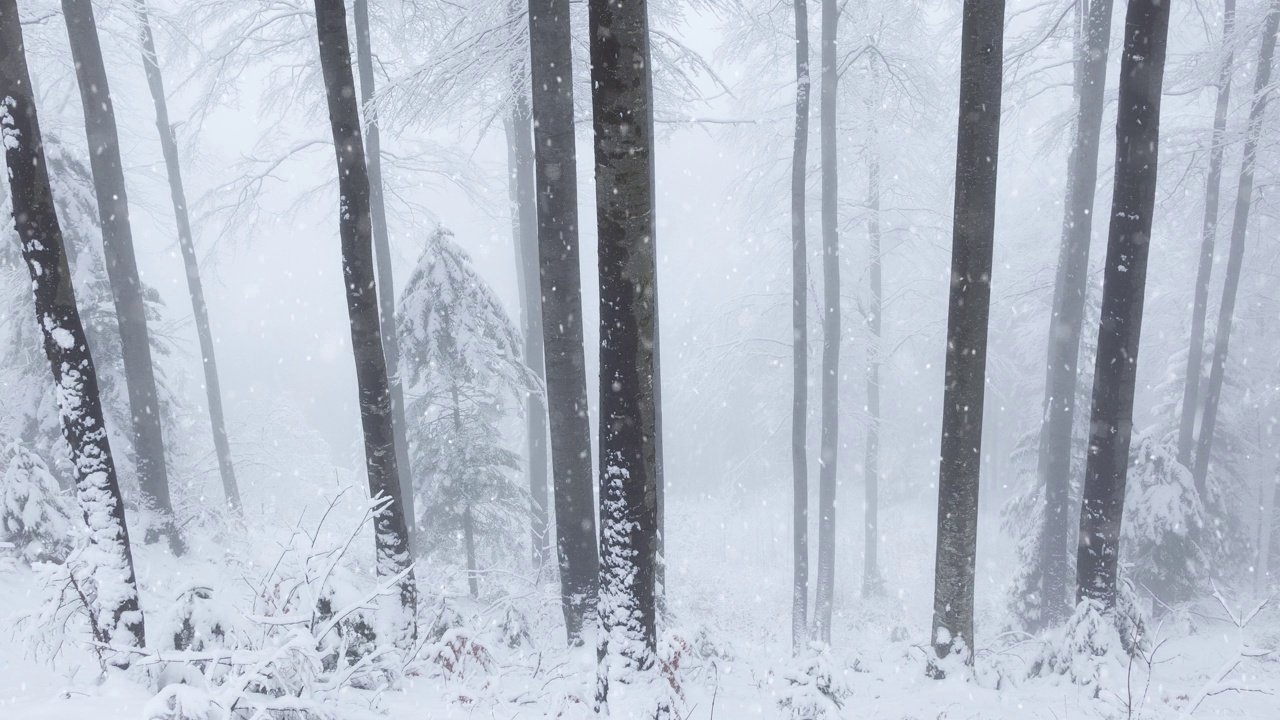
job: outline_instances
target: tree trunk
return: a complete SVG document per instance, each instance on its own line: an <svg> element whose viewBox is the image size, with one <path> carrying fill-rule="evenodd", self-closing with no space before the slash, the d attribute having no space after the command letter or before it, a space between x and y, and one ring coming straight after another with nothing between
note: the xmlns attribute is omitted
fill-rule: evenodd
<svg viewBox="0 0 1280 720"><path fill-rule="evenodd" d="M821 438L818 513L818 567L814 614L814 636L821 642L830 644L835 562L835 507L838 442L838 418L840 327L840 309L839 242L837 225L838 177L836 150L836 93L837 89L836 42L838 15L836 0L822 0L820 104L821 144L821 181L822 185L821 224L823 243L824 298L822 378L822 433Z"/></svg>
<svg viewBox="0 0 1280 720"><path fill-rule="evenodd" d="M234 512L240 513L241 502L226 430L212 333L199 272L199 263L192 236L175 135L168 116L167 101L145 0L136 0L136 10L140 22L143 60L150 90L156 109L156 121L169 180L180 249L182 254L200 347L215 450L226 501Z"/></svg>
<svg viewBox="0 0 1280 720"><path fill-rule="evenodd" d="M531 117L526 99L522 95L517 98L506 124L508 140L509 182L513 213L513 231L516 257L517 283L521 301L521 316L525 363L539 379L545 381L542 316L539 287L533 280L538 271L536 201ZM547 500L548 496L547 415L543 395L536 391L528 393L526 405L526 429L528 448L527 472L530 497L531 542L534 566L540 573L550 558Z"/></svg>
<svg viewBox="0 0 1280 720"><path fill-rule="evenodd" d="M862 591L863 598L880 594L882 582L879 574L877 557L878 543L878 504L880 420L880 363L883 301L882 260L881 255L879 158L874 147L870 153L868 176L868 205L869 213L867 225L870 248L870 305L868 319L869 336L867 372L867 406L868 422L865 463L865 498L864 561Z"/></svg>
<svg viewBox="0 0 1280 720"><path fill-rule="evenodd" d="M1209 162L1205 193L1205 203L1202 227L1201 252L1195 288L1186 374L1180 420L1178 446L1178 461L1186 467L1191 468L1199 396L1209 289L1218 221L1222 168L1233 64L1232 41L1235 16L1235 0L1224 0L1223 44L1225 56L1219 72L1217 100L1209 154ZM1203 495L1204 487L1197 479L1197 491Z"/></svg>
<svg viewBox="0 0 1280 720"><path fill-rule="evenodd" d="M96 607L91 609L96 641L141 648L145 643L144 623L138 597L130 545L118 480L104 425L95 369L75 302L72 280L51 190L28 67L16 0L0 0L0 90L7 99L4 136L14 221L31 280L38 326L42 329L45 351L57 390L63 437L68 445L75 474L77 498L88 529L88 542L95 548L93 574L97 586Z"/></svg>
<svg viewBox="0 0 1280 720"><path fill-rule="evenodd" d="M646 2L618 3L607 0L589 0L595 150L600 300L600 448L601 456L600 487L601 547L597 707L607 709L610 682L629 682L653 671L656 651L655 592L657 549L657 508L654 377L656 269L653 215L649 67L647 63L648 23Z"/></svg>
<svg viewBox="0 0 1280 720"><path fill-rule="evenodd" d="M1263 28L1253 96L1243 153L1231 234L1230 246L1214 346L1213 358L1195 457L1194 476L1196 487L1202 490L1206 484L1223 384L1234 310L1244 256L1246 233L1251 208L1257 147L1268 100L1277 29L1280 25L1280 0L1272 0Z"/></svg>
<svg viewBox="0 0 1280 720"><path fill-rule="evenodd" d="M1130 0L1125 21L1124 48L1120 72L1114 187L1092 399L1091 432L1080 522L1077 562L1077 602L1088 598L1114 608L1120 535L1132 429L1132 416L1149 244L1157 176L1160 104L1170 3L1160 0Z"/></svg>
<svg viewBox="0 0 1280 720"><path fill-rule="evenodd" d="M359 111L356 102L343 0L315 0L318 39L338 171L340 203L339 214L344 276L359 394L359 404L364 438L367 473L371 497L386 500L375 516L376 567L379 578L401 577L393 641L400 647L410 646L416 635L415 618L417 598L394 440L391 398L379 322L377 289L374 276L370 207L370 187L362 142Z"/></svg>
<svg viewBox="0 0 1280 720"><path fill-rule="evenodd" d="M395 319L395 295L389 235L384 198L384 186L381 171L380 135L377 114L370 104L375 91L368 8L368 0L353 0L354 24L356 33L357 63L360 80L361 101L364 106L365 138L365 151L369 183L370 206L383 351L390 390L394 446L403 511L411 548L417 530L414 487L408 447L405 402L399 370L400 351Z"/></svg>
<svg viewBox="0 0 1280 720"><path fill-rule="evenodd" d="M955 182L951 284L948 318L939 490L932 644L939 659L947 656L960 639L967 648L966 661L972 663L974 587L981 443L1000 122L1004 1L965 0L963 11L960 93ZM942 674L936 667L930 667L936 677Z"/></svg>
<svg viewBox="0 0 1280 720"><path fill-rule="evenodd" d="M560 566L562 605L568 639L573 644L580 644L584 619L595 610L598 584L598 561L584 347L579 256L576 159L569 4L568 0L529 0L533 115L536 165L539 269L551 444L558 558Z"/></svg>
<svg viewBox="0 0 1280 720"><path fill-rule="evenodd" d="M793 653L798 655L806 648L809 575L807 441L808 367L807 314L807 281L806 186L810 87L807 0L794 0L797 78L791 187L793 363L792 450L793 480L793 578L792 641Z"/></svg>
<svg viewBox="0 0 1280 720"><path fill-rule="evenodd" d="M134 255L127 196L114 111L90 0L62 0L62 4L83 107L90 160L100 218L106 264L121 336L121 346L133 428L138 478L144 502L159 515L159 529L148 529L146 542L154 542L163 531L174 553L180 555L186 549L174 521L168 481L159 404L141 284Z"/></svg>
<svg viewBox="0 0 1280 720"><path fill-rule="evenodd" d="M1038 470L1046 491L1045 518L1040 560L1042 569L1042 621L1054 626L1068 615L1072 606L1068 591L1072 436L1077 392L1079 349L1088 284L1088 269L1098 170L1098 160L1113 0L1092 0L1087 7L1076 65L1078 98L1075 139L1069 157L1069 189L1064 205L1065 213L1053 309L1050 320L1043 422L1040 435Z"/></svg>
<svg viewBox="0 0 1280 720"><path fill-rule="evenodd" d="M462 521L465 559L469 592L473 599L478 598L478 580L474 533L474 521L470 499L467 499L463 512ZM463 427L461 415L459 388L455 385L452 389L453 412L452 413L456 438L461 442L463 438ZM470 496L465 475L469 470L466 445L461 443L457 450L462 453L462 460L457 467L458 475L456 479L465 494Z"/></svg>

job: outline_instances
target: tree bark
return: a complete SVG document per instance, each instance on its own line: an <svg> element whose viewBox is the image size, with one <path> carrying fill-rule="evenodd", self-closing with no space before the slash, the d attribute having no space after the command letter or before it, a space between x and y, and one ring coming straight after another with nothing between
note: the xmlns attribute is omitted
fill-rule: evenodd
<svg viewBox="0 0 1280 720"><path fill-rule="evenodd" d="M648 23L646 2L617 3L610 0L589 0L592 95L594 117L600 302L600 450L601 454L600 491L601 543L597 707L607 709L610 682L629 682L654 670L656 649L655 591L657 551L657 510L654 373L656 272L651 172L653 144L649 115L651 102L648 57Z"/></svg>
<svg viewBox="0 0 1280 720"><path fill-rule="evenodd" d="M1263 28L1253 95L1243 152L1232 227L1229 254L1214 346L1213 358L1195 457L1194 478L1197 489L1203 489L1206 485L1217 417L1222 392L1235 304L1239 286L1252 199L1257 148L1268 101L1277 30L1280 25L1280 0L1272 0Z"/></svg>
<svg viewBox="0 0 1280 720"><path fill-rule="evenodd" d="M148 528L146 542L155 542L161 533L165 534L174 553L180 555L186 549L174 521L166 464L159 404L141 284L134 253L127 196L113 106L90 0L61 0L83 107L90 160L103 235L104 254L121 336L122 355L128 389L138 476L143 499L159 515L159 529Z"/></svg>
<svg viewBox="0 0 1280 720"><path fill-rule="evenodd" d="M1126 16L1119 88L1115 177L1092 399L1091 432L1080 522L1077 562L1077 600L1094 599L1110 610L1115 604L1118 554L1132 429L1133 402L1158 164L1159 116L1169 12L1168 0L1130 0Z"/></svg>
<svg viewBox="0 0 1280 720"><path fill-rule="evenodd" d="M569 4L568 0L529 0L532 90L536 168L539 269L552 459L558 557L560 566L563 614L569 643L580 644L583 623L596 606L598 583L598 560L583 332L578 227L576 159Z"/></svg>
<svg viewBox="0 0 1280 720"><path fill-rule="evenodd" d="M214 445L226 501L233 511L240 513L241 502L225 424L212 332L191 230L175 135L169 120L165 90L145 0L136 0L136 11L140 22L143 60L150 90L156 109L156 121L168 175L178 235L201 353Z"/></svg>
<svg viewBox="0 0 1280 720"><path fill-rule="evenodd" d="M880 216L880 166L876 148L871 148L868 175L868 232L870 259L870 305L868 317L870 340L867 351L867 406L868 422L864 471L865 481L864 559L862 594L864 598L879 594L882 588L882 581L878 569L878 522L880 414L880 364L883 300Z"/></svg>
<svg viewBox="0 0 1280 720"><path fill-rule="evenodd" d="M1193 310L1178 441L1178 461L1186 467L1192 467L1192 450L1195 443L1195 428L1200 399L1200 385L1209 290L1218 222L1222 168L1233 64L1232 41L1235 17L1235 0L1224 0L1223 48L1226 54L1219 72L1216 108L1209 152L1209 162L1205 193L1205 203L1202 227L1201 252L1194 293ZM1203 495L1204 487L1197 479L1197 491Z"/></svg>
<svg viewBox="0 0 1280 720"><path fill-rule="evenodd" d="M88 541L95 549L96 607L91 608L96 641L141 648L145 643L144 620L139 603L131 550L117 474L105 430L96 373L76 304L64 241L56 213L43 148L16 0L0 0L0 91L7 100L2 121L14 221L32 284L37 322L43 334L44 348L57 390L62 433L70 451L75 474L77 498L88 529Z"/></svg>
<svg viewBox="0 0 1280 720"><path fill-rule="evenodd" d="M808 368L806 189L810 88L807 0L794 0L797 83L795 105L795 124L791 184L791 201L793 361L792 450L793 480L793 571L792 646L794 654L799 655L806 647L809 573L807 442Z"/></svg>
<svg viewBox="0 0 1280 720"><path fill-rule="evenodd" d="M939 489L932 643L938 658L945 658L960 639L967 648L966 661L972 663L974 586L981 443L1000 122L1004 1L965 0L963 11L959 113L955 181L951 286L949 302ZM936 666L930 668L935 676L943 674Z"/></svg>
<svg viewBox="0 0 1280 720"><path fill-rule="evenodd" d="M370 186L364 157L359 112L355 97L345 13L344 0L314 0L318 39L338 172L340 204L339 213L344 277L358 387L370 497L387 500L375 514L376 567L379 578L401 577L393 641L400 647L410 646L416 634L415 619L417 597L395 448L391 400L379 321L377 289L374 276L370 205Z"/></svg>
<svg viewBox="0 0 1280 720"><path fill-rule="evenodd" d="M821 149L821 224L823 243L824 300L822 378L822 433L821 437L818 512L818 563L814 615L814 635L821 642L830 644L835 564L835 507L838 440L840 321L841 317L840 298L839 243L837 223L838 177L836 150L836 100L837 82L836 37L839 12L835 0L822 0L820 103Z"/></svg>
<svg viewBox="0 0 1280 720"><path fill-rule="evenodd" d="M1049 332L1044 410L1038 455L1038 470L1046 491L1045 519L1040 558L1042 569L1042 621L1051 626L1063 620L1070 613L1069 584L1071 455L1077 390L1079 350L1088 284L1088 269L1098 169L1098 160L1113 0L1093 0L1087 6L1076 64L1078 97L1075 138L1068 161L1069 189L1066 197L1061 246Z"/></svg>

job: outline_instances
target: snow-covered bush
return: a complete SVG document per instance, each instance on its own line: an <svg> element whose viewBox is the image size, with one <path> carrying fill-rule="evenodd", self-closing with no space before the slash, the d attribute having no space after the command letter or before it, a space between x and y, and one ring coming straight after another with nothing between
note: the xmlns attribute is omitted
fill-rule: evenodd
<svg viewBox="0 0 1280 720"><path fill-rule="evenodd" d="M0 455L0 467L5 468L0 479L0 539L13 544L16 552L27 562L34 562L64 559L72 546L75 525L72 521L72 503L59 489L57 482L41 457L18 442L12 442Z"/></svg>
<svg viewBox="0 0 1280 720"><path fill-rule="evenodd" d="M794 718L808 720L820 718L838 718L845 700L852 695L852 691L843 678L843 670L833 658L828 647L816 644L810 651L794 659L782 668L778 674L784 685L778 696L778 704Z"/></svg>

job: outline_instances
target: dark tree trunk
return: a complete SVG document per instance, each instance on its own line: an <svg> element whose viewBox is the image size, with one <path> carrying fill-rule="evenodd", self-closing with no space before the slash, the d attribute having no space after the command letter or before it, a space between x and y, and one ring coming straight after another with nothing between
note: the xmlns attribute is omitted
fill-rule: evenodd
<svg viewBox="0 0 1280 720"><path fill-rule="evenodd" d="M1160 104L1170 4L1164 0L1130 0L1127 12L1119 86L1114 187L1092 399L1091 432L1080 522L1077 561L1077 600L1096 600L1108 608L1114 607L1120 535L1132 429L1132 415L1149 246L1157 176Z"/></svg>
<svg viewBox="0 0 1280 720"><path fill-rule="evenodd" d="M646 2L618 3L607 0L589 0L595 150L600 300L600 453L600 500L601 534L599 668L596 705L607 707L610 680L624 682L636 672L646 674L654 668L656 648L655 595L657 548L657 508L654 373L656 272L653 218L649 67L647 63L648 23Z"/></svg>
<svg viewBox="0 0 1280 720"><path fill-rule="evenodd" d="M398 369L400 356L395 317L395 295L388 226L386 217L383 180L381 172L380 134L376 112L370 105L375 89L368 10L368 0L353 0L354 24L356 33L357 61L365 124L364 139L369 185L370 205L383 353L386 363L391 401L394 448L399 476L400 494L410 546L417 531L414 488L406 434L407 424L403 389Z"/></svg>
<svg viewBox="0 0 1280 720"><path fill-rule="evenodd" d="M159 401L152 360L142 288L134 255L127 196L114 111L90 0L62 0L62 4L83 107L90 160L100 218L106 264L120 330L122 352L133 430L137 471L144 502L158 514L159 530L148 530L146 541L154 542L163 531L176 555L186 549L174 521L167 474Z"/></svg>
<svg viewBox="0 0 1280 720"><path fill-rule="evenodd" d="M818 565L814 615L814 636L821 642L830 644L835 564L835 505L838 444L838 419L840 327L840 309L839 241L837 224L838 176L836 149L836 97L837 85L836 34L839 15L835 0L822 0L820 104L821 156L821 222L823 254L824 290L822 379L822 433L821 437L818 511Z"/></svg>
<svg viewBox="0 0 1280 720"><path fill-rule="evenodd" d="M1280 0L1272 0L1264 25L1255 80L1254 93L1246 134L1231 234L1230 246L1213 352L1213 361L1195 457L1194 476L1196 487L1202 490L1206 484L1223 385L1235 304L1240 281L1248 222L1251 208L1257 150L1268 99L1277 30L1280 25Z"/></svg>
<svg viewBox="0 0 1280 720"><path fill-rule="evenodd" d="M379 322L377 289L374 275L370 207L370 187L362 142L359 111L356 102L343 0L315 0L318 39L338 172L340 205L339 212L344 277L358 387L370 497L387 499L375 516L376 566L378 577L391 578L401 574L394 642L403 647L409 645L417 634L414 622L417 598L395 449L391 401Z"/></svg>
<svg viewBox="0 0 1280 720"><path fill-rule="evenodd" d="M14 221L32 284L37 322L43 333L44 347L58 393L62 432L71 454L78 499L88 530L88 541L99 552L95 574L98 605L93 612L96 641L138 647L145 645L144 624L136 585L130 544L118 480L104 425L95 369L75 302L72 280L50 185L28 68L16 0L0 0L0 90L7 99L5 146Z"/></svg>
<svg viewBox="0 0 1280 720"><path fill-rule="evenodd" d="M212 333L199 272L199 263L192 236L175 135L169 120L165 90L145 0L136 0L136 10L140 22L143 60L150 90L156 109L156 121L169 180L180 249L182 254L200 347L215 450L226 501L238 514L241 502L226 430Z"/></svg>
<svg viewBox="0 0 1280 720"><path fill-rule="evenodd" d="M539 269L551 443L558 557L560 566L563 611L569 642L579 645L584 619L595 611L598 583L598 561L583 333L579 254L576 161L572 79L572 54L568 0L529 0L532 90L536 168Z"/></svg>
<svg viewBox="0 0 1280 720"><path fill-rule="evenodd" d="M1072 606L1068 589L1072 435L1077 394L1078 360L1088 282L1088 269L1098 169L1098 160L1113 0L1092 0L1087 6L1076 64L1078 98L1075 138L1068 161L1069 180L1058 269L1048 336L1044 414L1039 446L1038 469L1046 490L1045 521L1041 549L1043 622L1052 626L1066 617Z"/></svg>
<svg viewBox="0 0 1280 720"><path fill-rule="evenodd" d="M939 486L933 627L932 640L937 657L947 657L958 639L968 648L967 660L972 663L975 560L985 374L1000 122L1004 1L965 0L963 11L960 94L955 183L951 285L949 302ZM935 666L932 674L942 675Z"/></svg>
<svg viewBox="0 0 1280 720"><path fill-rule="evenodd" d="M1195 428L1200 399L1200 386L1209 290L1218 222L1222 168L1233 64L1232 41L1235 16L1235 0L1224 0L1223 45L1225 56L1219 72L1217 98L1209 155L1208 174L1206 180L1204 213L1202 225L1201 252L1195 287L1187 365L1178 438L1178 461L1186 467L1192 467L1192 449L1195 442ZM1197 490L1203 495L1204 488L1197 475Z"/></svg>
<svg viewBox="0 0 1280 720"><path fill-rule="evenodd" d="M791 186L791 225L793 292L792 296L793 350L792 461L793 469L793 574L792 641L793 653L799 655L806 647L809 573L807 442L808 367L806 191L810 87L807 0L794 0L797 80Z"/></svg>
<svg viewBox="0 0 1280 720"><path fill-rule="evenodd" d="M509 182L513 213L513 230L518 288L521 299L521 318L524 343L523 347L525 363L539 379L545 381L542 315L539 287L534 279L538 273L536 199L531 117L527 101L522 94L517 99L506 124L508 140ZM547 414L543 395L539 391L528 392L526 403L526 431L528 447L527 469L530 498L531 542L534 566L540 573L550 559L547 500L548 496Z"/></svg>
<svg viewBox="0 0 1280 720"><path fill-rule="evenodd" d="M868 422L865 463L865 499L864 558L862 593L866 598L880 593L881 587L877 556L878 544L878 517L880 414L880 376L883 297L880 218L880 164L876 150L872 148L869 162L868 181L868 232L870 260L870 305L868 317L870 340L867 351L867 406Z"/></svg>

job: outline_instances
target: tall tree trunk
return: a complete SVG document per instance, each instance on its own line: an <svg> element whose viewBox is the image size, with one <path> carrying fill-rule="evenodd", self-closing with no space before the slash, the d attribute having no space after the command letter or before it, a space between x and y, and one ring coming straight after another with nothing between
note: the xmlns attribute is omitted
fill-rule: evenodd
<svg viewBox="0 0 1280 720"><path fill-rule="evenodd" d="M385 359L390 390L394 446L404 515L411 549L416 531L415 493L407 437L407 425L404 394L399 371L400 352L395 317L395 294L388 225L386 217L384 185L381 170L380 133L376 111L371 105L375 89L368 10L368 0L353 0L354 21L361 100L364 107L364 134L366 163L369 180L370 206L383 354Z"/></svg>
<svg viewBox="0 0 1280 720"><path fill-rule="evenodd" d="M531 115L526 97L519 95L507 121L509 181L513 213L513 232L515 248L517 284L521 299L521 315L525 364L541 380L545 380L542 315L539 286L534 280L538 272L536 201ZM530 498L531 542L534 565L540 572L550 558L547 499L548 495L547 414L543 395L537 391L528 392L526 403L526 431L528 447L527 469Z"/></svg>
<svg viewBox="0 0 1280 720"><path fill-rule="evenodd" d="M569 0L529 0L532 90L536 167L539 270L551 444L558 557L560 568L563 613L569 643L580 644L584 619L595 610L598 584L598 560L583 332L579 253L575 133L572 79L572 55Z"/></svg>
<svg viewBox="0 0 1280 720"><path fill-rule="evenodd" d="M1235 0L1224 0L1223 47L1225 55L1218 77L1216 106L1209 153L1209 162L1205 193L1205 204L1202 225L1201 252L1194 293L1193 311L1178 440L1178 461L1186 467L1192 467L1192 450L1195 443L1195 428L1200 399L1200 386L1209 290L1218 222L1222 165L1233 68L1232 38L1235 18ZM1197 491L1202 495L1205 487L1197 481Z"/></svg>
<svg viewBox="0 0 1280 720"><path fill-rule="evenodd" d="M121 346L132 421L138 478L144 501L158 514L159 529L148 529L146 542L154 542L163 531L175 555L184 553L185 547L174 521L168 481L159 404L141 283L134 253L127 196L113 106L90 0L61 0L79 86L104 245L104 254L121 336Z"/></svg>
<svg viewBox="0 0 1280 720"><path fill-rule="evenodd" d="M1158 165L1159 115L1169 15L1168 0L1130 0L1127 12L1119 86L1114 187L1092 399L1091 432L1080 522L1077 562L1077 602L1088 598L1114 608L1120 535L1132 430L1132 411Z"/></svg>
<svg viewBox="0 0 1280 720"><path fill-rule="evenodd" d="M463 510L462 522L465 559L469 592L473 599L478 598L478 579L474 532L474 519L471 502L468 497ZM461 415L459 388L455 385L452 389L453 412L452 410L455 435L461 442L463 436L463 427ZM462 443L457 450L462 453L462 459L457 468L459 475L456 479L460 484L465 494L469 494L466 489L466 477L470 464L467 457L467 447Z"/></svg>
<svg viewBox="0 0 1280 720"><path fill-rule="evenodd" d="M1041 544L1043 622L1054 626L1068 615L1072 606L1068 590L1069 585L1071 457L1078 375L1078 360L1088 282L1088 269L1098 170L1098 160L1113 0L1092 0L1086 8L1076 63L1078 97L1075 138L1068 161L1069 177L1053 309L1050 320L1043 423L1040 436L1038 469L1046 490L1044 532Z"/></svg>
<svg viewBox="0 0 1280 720"><path fill-rule="evenodd" d="M1252 201L1257 148L1268 101L1277 30L1280 25L1280 0L1272 0L1263 28L1252 102L1244 146L1231 234L1230 246L1214 346L1213 361L1195 457L1194 476L1196 487L1202 490L1206 484L1223 384L1234 311L1244 256L1245 242Z"/></svg>
<svg viewBox="0 0 1280 720"><path fill-rule="evenodd" d="M965 0L963 10L960 93L955 180L951 288L949 301L938 508L933 627L932 640L937 657L945 658L960 640L967 648L966 660L972 663L975 560L985 376L1000 122L1004 1ZM930 667L934 676L942 675L938 667Z"/></svg>
<svg viewBox="0 0 1280 720"><path fill-rule="evenodd" d="M796 56L795 130L792 161L791 198L793 361L792 448L793 482L793 575L792 642L793 653L799 655L806 647L809 573L807 442L808 369L806 189L810 86L807 0L794 0Z"/></svg>
<svg viewBox="0 0 1280 720"><path fill-rule="evenodd" d="M318 39L338 172L340 205L339 214L344 276L356 370L370 497L387 499L375 516L376 568L379 578L401 577L392 640L400 647L410 646L416 635L415 618L417 597L395 448L391 396L379 322L377 289L374 277L370 206L370 187L362 142L359 110L356 102L343 0L314 0Z"/></svg>
<svg viewBox="0 0 1280 720"><path fill-rule="evenodd" d="M838 418L840 327L840 296L839 243L837 223L838 177L836 150L836 98L837 84L836 35L839 12L835 0L822 0L820 104L821 156L821 223L823 250L824 297L822 379L822 433L821 437L818 511L818 565L814 615L814 635L821 642L830 644L835 564L835 507L838 442Z"/></svg>
<svg viewBox="0 0 1280 720"><path fill-rule="evenodd" d="M201 352L214 445L226 501L235 512L239 513L241 502L226 430L212 333L199 271L199 263L192 236L175 135L169 120L165 90L145 0L136 0L135 8L140 22L143 60L150 90L156 109L156 121L169 180L180 249L182 254Z"/></svg>
<svg viewBox="0 0 1280 720"><path fill-rule="evenodd" d="M43 333L45 351L56 385L62 432L71 454L78 499L88 530L88 542L96 549L93 576L98 589L93 615L96 641L134 647L145 645L144 620L140 607L122 498L104 423L95 368L75 302L72 280L49 180L16 0L0 0L0 91L8 101L3 125L14 221L32 284L37 322Z"/></svg>
<svg viewBox="0 0 1280 720"><path fill-rule="evenodd" d="M864 560L862 595L868 597L879 594L882 583L878 568L878 516L880 416L880 377L883 292L880 219L880 172L879 157L875 148L871 148L868 173L868 206L869 212L867 224L870 256L870 305L868 317L870 340L867 351L867 406L868 422L864 471L865 483Z"/></svg>
<svg viewBox="0 0 1280 720"><path fill-rule="evenodd" d="M600 448L601 456L600 487L601 547L597 705L607 709L610 682L626 682L653 671L656 651L655 592L657 549L657 507L654 375L656 268L651 177L653 144L649 115L651 102L648 57L648 23L646 2L617 3L610 0L589 0L595 150L600 300Z"/></svg>

